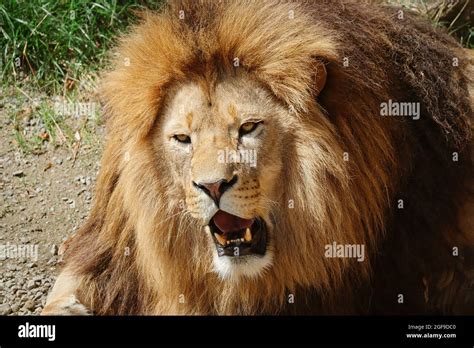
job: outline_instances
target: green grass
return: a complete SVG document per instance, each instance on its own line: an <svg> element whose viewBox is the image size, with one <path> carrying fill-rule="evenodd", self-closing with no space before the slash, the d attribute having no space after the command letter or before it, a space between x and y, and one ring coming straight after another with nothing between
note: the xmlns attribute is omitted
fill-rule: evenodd
<svg viewBox="0 0 474 348"><path fill-rule="evenodd" d="M464 36L461 37L461 44L465 47L472 49L474 49L474 26L473 26L468 29L468 33Z"/></svg>
<svg viewBox="0 0 474 348"><path fill-rule="evenodd" d="M0 4L0 71L2 75L2 104L9 99L15 99L17 106L5 108L5 116L9 118L13 126L12 135L19 148L25 153L41 154L52 147L65 146L75 155L79 148L96 148L101 145L101 140L96 134L100 121L100 106L96 105L95 115L80 117L56 112L53 96L60 96L65 103L98 102L91 93L94 89L96 72L105 66L107 62L108 52L121 32L125 31L129 25L137 20L136 11L147 8L158 9L163 1L143 0L94 0L2 0ZM43 131L24 124L27 119L36 119L41 125Z"/></svg>
<svg viewBox="0 0 474 348"><path fill-rule="evenodd" d="M457 7L454 8L449 16L450 6L449 1L444 0L441 5L433 10L427 12L429 19L440 26L446 27L450 35L458 37L463 46L470 49L474 48L474 28L473 23L467 22L465 16L468 11L470 11L469 4L471 0L459 0ZM446 16L450 18L442 18Z"/></svg>
<svg viewBox="0 0 474 348"><path fill-rule="evenodd" d="M57 94L63 92L63 86L72 90L83 75L102 67L106 59L108 49L112 46L117 35L136 19L133 11L145 8L158 8L161 1L136 1L98 0L94 1L82 0L3 0L0 5L0 15L1 33L0 37L2 82L7 85L27 83L47 92Z"/></svg>

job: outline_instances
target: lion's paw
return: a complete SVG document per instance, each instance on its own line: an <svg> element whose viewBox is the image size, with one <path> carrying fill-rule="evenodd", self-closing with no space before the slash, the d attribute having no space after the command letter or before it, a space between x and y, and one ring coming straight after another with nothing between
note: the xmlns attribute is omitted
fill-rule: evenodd
<svg viewBox="0 0 474 348"><path fill-rule="evenodd" d="M85 306L80 303L74 295L72 295L56 300L46 305L41 314L42 315L91 315L91 313Z"/></svg>

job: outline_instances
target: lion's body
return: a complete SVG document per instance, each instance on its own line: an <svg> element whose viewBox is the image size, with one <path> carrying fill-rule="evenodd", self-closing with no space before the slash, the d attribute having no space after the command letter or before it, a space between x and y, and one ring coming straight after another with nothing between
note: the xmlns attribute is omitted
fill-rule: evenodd
<svg viewBox="0 0 474 348"><path fill-rule="evenodd" d="M472 219L472 128L473 104L468 92L472 85L469 60L453 40L405 12L400 19L399 9L374 7L348 2L264 2L238 0L227 2L199 1L176 1L161 14L151 14L121 43L115 69L106 76L103 89L108 117L108 138L97 185L95 206L88 221L73 240L66 253L65 273L75 275L74 296L95 314L234 314L449 313L474 312L474 225ZM183 193L176 183L183 181L168 168L171 160L153 144L154 129L162 127L158 116L164 112L166 99L181 84L192 81L206 90L219 75L226 84L240 74L242 68L248 85L261 86L274 98L274 106L289 109L285 128L272 139L284 153L274 200L272 241L273 265L258 277L227 282L212 271L212 249L200 226L188 216L180 216L179 208ZM420 118L381 116L381 104L391 101L421 103ZM366 246L365 262L348 258L325 258L325 246L334 244ZM318 72L313 59L326 64L327 84L316 98L313 78ZM66 290L51 298L49 304L72 291ZM48 305L45 313L60 312L57 307Z"/></svg>

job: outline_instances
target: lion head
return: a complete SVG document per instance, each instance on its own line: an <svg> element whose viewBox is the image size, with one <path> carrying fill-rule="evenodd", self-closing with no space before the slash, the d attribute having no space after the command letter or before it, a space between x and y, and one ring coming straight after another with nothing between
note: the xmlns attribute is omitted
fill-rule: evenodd
<svg viewBox="0 0 474 348"><path fill-rule="evenodd" d="M271 264L273 243L269 236L273 228L272 215L272 203L279 199L278 178L282 175L285 125L280 123L287 111L266 89L248 76L241 74L241 76L226 76L203 89L203 84L193 81L179 86L163 109L162 118L154 131L154 145L170 168L170 174L175 184L172 190L179 191L187 213L206 230L211 242L216 248L214 267L222 277L235 277L241 275L257 275Z"/></svg>
<svg viewBox="0 0 474 348"><path fill-rule="evenodd" d="M466 119L456 115L470 113L470 101L465 92L467 79L459 72L442 72L435 61L445 58L446 51L438 47L458 47L440 33L439 42L416 46L420 57L431 64L408 66L406 46L426 41L430 31L418 30L411 43L396 41L403 27L414 25L410 16L404 24L387 20L387 10L353 4L326 6L308 3L239 1L226 2L200 1L174 1L159 14L145 13L143 22L119 44L114 69L104 77L103 92L109 133L92 214L68 253L66 264L84 277L79 297L97 313L216 313L351 312L367 304L350 300L360 292L370 275L386 234L401 236L417 226L412 217L429 212L415 208L414 198L426 198L439 180L427 177L412 186L430 168L460 179L437 188L456 200L465 180L447 160L454 150L461 151L470 137ZM389 100L406 100L423 103L420 121L380 117L380 104ZM325 250L332 244L364 246L364 260L326 257ZM455 212L448 212L427 222L436 231L447 223L456 224ZM394 217L393 208L403 198L414 210ZM433 94L457 101L441 106L432 102ZM427 143L436 144L442 150L425 158ZM361 20L371 12L372 26ZM446 84L439 87L437 74L441 74ZM382 24L387 32L384 37L377 31ZM386 48L387 37L392 37L391 46ZM440 243L436 236L428 245Z"/></svg>

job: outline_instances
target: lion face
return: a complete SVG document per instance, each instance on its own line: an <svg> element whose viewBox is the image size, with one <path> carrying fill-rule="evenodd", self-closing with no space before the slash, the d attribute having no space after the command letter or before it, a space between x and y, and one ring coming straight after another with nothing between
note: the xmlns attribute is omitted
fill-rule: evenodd
<svg viewBox="0 0 474 348"><path fill-rule="evenodd" d="M208 234L209 246L214 249L214 268L222 277L233 277L241 275L255 276L272 263L272 203L278 199L277 194L278 179L282 168L282 142L283 134L279 116L286 111L269 92L247 76L241 75L216 82L212 88L200 82L191 82L180 85L171 93L165 106L155 141L172 172L173 180L183 194L186 210L203 228L203 233Z"/></svg>

